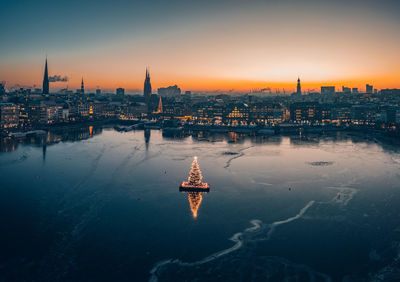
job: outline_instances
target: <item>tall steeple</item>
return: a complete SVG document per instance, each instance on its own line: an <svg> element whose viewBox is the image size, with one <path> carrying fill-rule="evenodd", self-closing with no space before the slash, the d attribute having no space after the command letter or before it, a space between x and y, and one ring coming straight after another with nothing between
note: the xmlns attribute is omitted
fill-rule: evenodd
<svg viewBox="0 0 400 282"><path fill-rule="evenodd" d="M82 76L81 87L81 94L84 94L85 93L84 88L84 83L83 78Z"/></svg>
<svg viewBox="0 0 400 282"><path fill-rule="evenodd" d="M144 88L143 95L144 93L145 102L147 106L148 113L151 113L151 107L150 100L152 92L151 84L150 79L150 75L148 70L146 67L146 75L144 83Z"/></svg>
<svg viewBox="0 0 400 282"><path fill-rule="evenodd" d="M298 78L297 83L297 92L295 92L299 95L301 95L301 89L300 78Z"/></svg>
<svg viewBox="0 0 400 282"><path fill-rule="evenodd" d="M47 55L46 57L45 66L43 82L42 94L49 94L49 83L48 72L47 59Z"/></svg>

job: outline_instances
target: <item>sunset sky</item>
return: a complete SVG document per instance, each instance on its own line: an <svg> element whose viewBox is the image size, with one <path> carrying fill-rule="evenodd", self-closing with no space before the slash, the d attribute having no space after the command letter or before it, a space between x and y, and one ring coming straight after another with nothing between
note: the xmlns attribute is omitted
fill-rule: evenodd
<svg viewBox="0 0 400 282"><path fill-rule="evenodd" d="M251 1L221 0L185 1L181 0L125 1L118 0L76 1L31 1L3 0L0 12L0 81L6 81L8 87L17 85L41 87L45 57L48 56L50 75L68 76L69 81L52 83L50 88L77 88L83 75L87 89L114 89L119 86L128 89L139 89L143 87L145 67L150 67L153 88L177 84L184 90L224 90L247 91L254 88L283 88L293 91L298 75L301 79L304 89L317 89L322 85L333 85L365 88L365 83L370 83L379 88L400 88L400 1L344 0L329 1L323 0L266 0Z"/></svg>

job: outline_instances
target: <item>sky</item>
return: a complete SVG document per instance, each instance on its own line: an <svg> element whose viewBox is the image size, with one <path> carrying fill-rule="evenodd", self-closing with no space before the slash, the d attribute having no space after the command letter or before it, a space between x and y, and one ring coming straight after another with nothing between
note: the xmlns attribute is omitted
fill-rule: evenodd
<svg viewBox="0 0 400 282"><path fill-rule="evenodd" d="M45 1L1 0L0 19L0 81L5 81L9 87L18 86L41 87L45 59L47 54L50 75L68 76L67 82L52 82L50 88L57 89L67 87L77 89L83 76L87 89L114 89L118 87L134 90L143 88L145 68L149 66L153 88L163 87L176 84L184 90L201 91L246 91L263 88L295 90L297 77L301 79L304 90L318 89L322 85L348 86L364 89L367 82L378 88L400 88L400 0L338 0L334 1L320 0L212 0L192 1L175 0L131 1L115 0L77 1L73 0Z"/></svg>

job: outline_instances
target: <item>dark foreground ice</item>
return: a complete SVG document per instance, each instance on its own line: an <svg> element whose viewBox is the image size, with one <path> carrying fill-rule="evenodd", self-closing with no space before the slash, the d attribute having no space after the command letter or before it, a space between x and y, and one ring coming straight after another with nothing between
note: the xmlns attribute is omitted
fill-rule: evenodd
<svg viewBox="0 0 400 282"><path fill-rule="evenodd" d="M201 139L196 137L166 138L158 131L118 133L110 129L87 128L76 132L51 134L44 140L29 140L28 144L20 144L7 140L0 144L0 217L3 227L0 236L0 280L9 281L328 281L400 281L400 148L395 141L381 141L360 135L339 133L331 136L251 137L236 135L202 135ZM194 155L198 157L205 181L211 184L211 192L192 198L178 190L180 182L186 179Z"/></svg>

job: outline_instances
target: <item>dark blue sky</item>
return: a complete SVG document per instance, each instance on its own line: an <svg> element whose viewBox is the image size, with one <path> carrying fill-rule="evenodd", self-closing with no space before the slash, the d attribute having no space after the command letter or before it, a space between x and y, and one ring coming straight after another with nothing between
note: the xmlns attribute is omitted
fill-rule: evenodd
<svg viewBox="0 0 400 282"><path fill-rule="evenodd" d="M20 68L25 64L28 70L42 67L43 58L47 53L53 62L52 70L75 76L74 65L86 76L107 77L108 73L97 73L88 67L89 63L97 68L114 68L118 65L109 65L117 61L122 71L130 69L124 63L137 63L137 69L131 71L135 75L142 72L145 65L149 65L169 82L168 74L192 80L214 77L219 79L232 80L242 79L258 81L269 78L273 81L280 81L277 77L263 70L268 66L278 68L293 69L293 72L282 73L283 80L302 74L311 80L340 80L340 72L351 80L360 78L352 74L366 67L361 63L369 58L378 70L393 69L392 63L398 61L395 50L399 50L400 35L400 1L344 0L333 1L319 0L275 0L255 1L223 0L183 1L179 0L161 1L101 1L21 1L1 0L0 21L0 75L9 81L29 83L37 78L23 79L14 76L25 71ZM356 65L349 74L338 67L329 56L342 58L341 64L347 62ZM370 75L380 80L380 72L375 72ZM250 74L249 63L258 74ZM312 66L326 69L322 74ZM189 64L196 72L185 68ZM387 53L379 55L379 49ZM300 55L304 60L296 61ZM348 52L342 47L348 45ZM305 62L313 62L309 67ZM209 63L209 69L203 64ZM276 61L277 55L282 60Z"/></svg>

